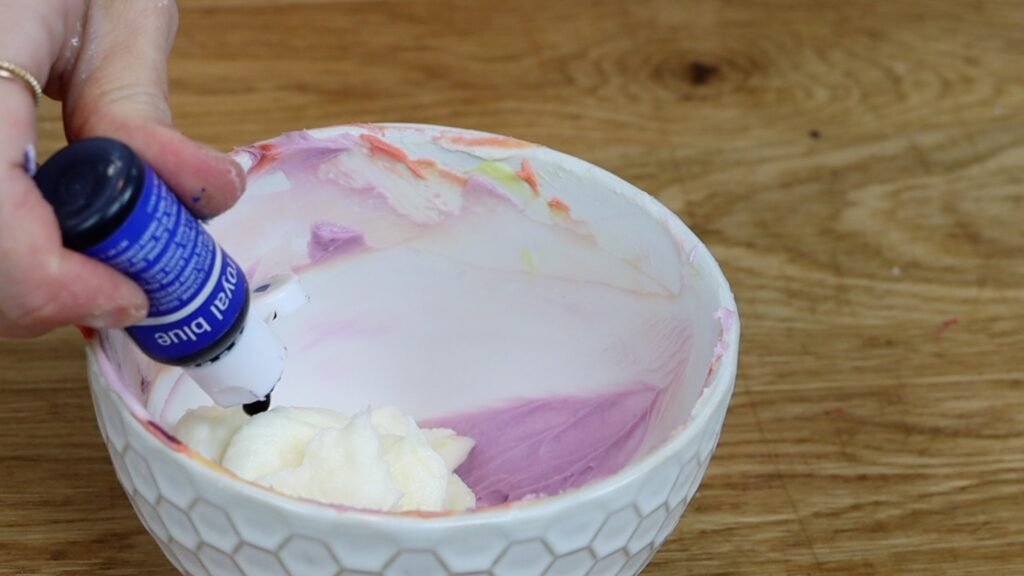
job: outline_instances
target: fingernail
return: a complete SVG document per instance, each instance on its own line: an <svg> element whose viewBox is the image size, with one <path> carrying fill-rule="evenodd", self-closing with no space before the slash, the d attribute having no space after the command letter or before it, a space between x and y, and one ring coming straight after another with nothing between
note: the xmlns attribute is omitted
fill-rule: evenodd
<svg viewBox="0 0 1024 576"><path fill-rule="evenodd" d="M229 155L226 153L207 144L198 141L198 145L208 156L215 157L219 160L226 160L230 159Z"/></svg>
<svg viewBox="0 0 1024 576"><path fill-rule="evenodd" d="M230 191L236 198L241 196L245 188L246 173L239 163L229 155L215 150L208 149L217 155L222 164L226 168L228 178L233 185L233 190Z"/></svg>
<svg viewBox="0 0 1024 576"><path fill-rule="evenodd" d="M24 150L23 157L24 168L29 176L34 176L38 166L35 146L33 144L29 144Z"/></svg>
<svg viewBox="0 0 1024 576"><path fill-rule="evenodd" d="M133 324L138 322L145 318L147 310L138 308L123 308L103 312L95 314L85 319L82 324L89 327L98 329L119 328Z"/></svg>
<svg viewBox="0 0 1024 576"><path fill-rule="evenodd" d="M232 190L222 192L228 192L236 199L240 197L245 192L246 172L238 162L228 154L218 150L204 143L197 143L208 155L216 157L217 161L222 165L226 164L227 174L230 181L234 185Z"/></svg>
<svg viewBox="0 0 1024 576"><path fill-rule="evenodd" d="M82 325L95 329L104 329L121 327L123 324L117 320L122 319L124 315L112 313L101 313L87 317L82 321Z"/></svg>
<svg viewBox="0 0 1024 576"><path fill-rule="evenodd" d="M235 181L237 188L237 193L239 197L244 194L246 187L246 172L238 162L232 158L229 158L231 166L230 169L232 179Z"/></svg>

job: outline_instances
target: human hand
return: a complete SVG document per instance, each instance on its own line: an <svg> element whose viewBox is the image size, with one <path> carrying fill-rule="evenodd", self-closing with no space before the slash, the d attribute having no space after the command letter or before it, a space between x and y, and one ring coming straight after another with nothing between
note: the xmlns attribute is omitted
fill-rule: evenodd
<svg viewBox="0 0 1024 576"><path fill-rule="evenodd" d="M177 28L177 9L174 0L0 0L0 58L28 70L44 87L46 95L62 101L65 133L69 141L95 136L109 136L127 143L183 198L201 197L198 202L186 202L198 216L209 217L224 211L236 201L244 188L244 170L227 156L188 139L172 128L167 96L167 60ZM71 323L101 328L125 326L146 317L148 299L138 286L112 268L63 247L56 217L25 169L28 156L34 156L35 112L32 92L17 79L0 79L0 337L32 337Z"/></svg>

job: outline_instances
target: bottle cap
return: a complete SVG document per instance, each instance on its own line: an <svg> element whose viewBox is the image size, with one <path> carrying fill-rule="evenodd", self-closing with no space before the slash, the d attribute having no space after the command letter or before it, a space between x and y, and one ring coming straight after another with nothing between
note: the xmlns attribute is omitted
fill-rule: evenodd
<svg viewBox="0 0 1024 576"><path fill-rule="evenodd" d="M123 143L107 138L89 138L77 142L59 151L40 167L35 176L36 183L45 198L53 207L61 232L64 245L70 249L81 251L90 247L106 238L122 225L134 209L140 195L139 190L144 186L145 168L138 156Z"/></svg>
<svg viewBox="0 0 1024 576"><path fill-rule="evenodd" d="M227 407L254 402L265 398L274 388L283 375L286 353L283 344L268 326L260 318L250 316L234 344L217 358L201 365L185 368L188 374L217 404Z"/></svg>
<svg viewBox="0 0 1024 576"><path fill-rule="evenodd" d="M250 301L250 315L256 318L261 318L269 324L281 317L286 316L299 309L309 301L309 297L297 276L292 273L283 273L266 279L253 289Z"/></svg>

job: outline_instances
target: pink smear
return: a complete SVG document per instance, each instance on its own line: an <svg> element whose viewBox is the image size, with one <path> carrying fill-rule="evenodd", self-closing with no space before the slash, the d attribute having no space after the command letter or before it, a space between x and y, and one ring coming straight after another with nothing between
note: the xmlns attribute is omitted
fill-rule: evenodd
<svg viewBox="0 0 1024 576"><path fill-rule="evenodd" d="M460 476L476 494L478 507L488 507L542 495L554 495L618 472L634 458L646 436L664 390L648 383L617 391L595 395L565 396L526 400L504 407L448 417L424 423L425 427L447 427L476 440L476 445L468 459L457 471Z"/></svg>
<svg viewBox="0 0 1024 576"><path fill-rule="evenodd" d="M260 268L262 262L262 258L258 258L244 268L244 272L247 279L251 282L255 279L257 273Z"/></svg>
<svg viewBox="0 0 1024 576"><path fill-rule="evenodd" d="M698 250L701 246L698 244L692 247L689 252L688 257L688 261L691 265L695 263L698 254Z"/></svg>
<svg viewBox="0 0 1024 576"><path fill-rule="evenodd" d="M731 331L735 323L736 317L736 312L728 308L722 307L715 312L714 317L720 321L722 329L723 336Z"/></svg>
<svg viewBox="0 0 1024 576"><path fill-rule="evenodd" d="M721 327L721 335L715 345L713 352L712 362L709 371L709 375L714 371L718 364L718 362L725 354L728 350L729 346L727 336L730 332L735 324L737 316L735 311L725 307L721 307L714 313L714 317L719 320Z"/></svg>
<svg viewBox="0 0 1024 576"><path fill-rule="evenodd" d="M518 149L525 148L534 147L535 145L525 141L503 136L492 135L470 136L459 134L446 134L435 138L435 141L446 141L456 145L464 146L489 147Z"/></svg>
<svg viewBox="0 0 1024 576"><path fill-rule="evenodd" d="M250 175L257 174L272 164L286 173L296 164L306 167L320 165L336 155L353 147L356 141L352 135L344 134L319 139L306 131L295 131L284 134L273 141L253 145L237 149L253 158L253 163L247 173Z"/></svg>
<svg viewBox="0 0 1024 576"><path fill-rule="evenodd" d="M719 359L724 356L728 349L728 343L724 340L717 341L713 351L713 357L715 360Z"/></svg>
<svg viewBox="0 0 1024 576"><path fill-rule="evenodd" d="M322 221L313 224L308 244L308 255L311 263L317 263L329 257L352 251L366 246L364 235L357 230L332 222Z"/></svg>

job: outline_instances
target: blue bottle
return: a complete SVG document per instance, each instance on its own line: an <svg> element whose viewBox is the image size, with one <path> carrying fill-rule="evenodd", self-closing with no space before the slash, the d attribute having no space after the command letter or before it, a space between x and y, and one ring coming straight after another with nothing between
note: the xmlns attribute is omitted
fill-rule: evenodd
<svg viewBox="0 0 1024 576"><path fill-rule="evenodd" d="M38 169L34 180L56 213L65 247L98 260L124 273L139 285L149 298L150 307L147 319L125 330L144 353L161 363L182 367L221 406L245 405L250 414L268 409L270 393L283 374L285 353L283 345L261 319L249 317L250 290L242 269L217 243L160 178L127 145L105 137L81 140L59 151Z"/></svg>

